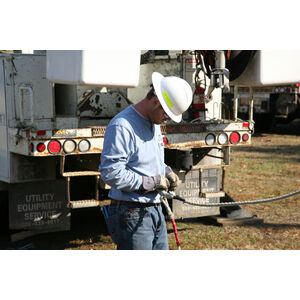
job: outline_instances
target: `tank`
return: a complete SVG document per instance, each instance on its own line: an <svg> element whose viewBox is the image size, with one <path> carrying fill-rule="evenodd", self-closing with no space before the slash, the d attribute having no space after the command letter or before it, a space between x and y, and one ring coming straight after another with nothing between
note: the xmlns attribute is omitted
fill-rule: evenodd
<svg viewBox="0 0 300 300"><path fill-rule="evenodd" d="M295 84L300 82L300 59L299 61L300 51L298 50L260 50L255 52L256 53L252 60L251 60L243 73L237 78L230 83L231 85L248 86L279 85L282 84Z"/></svg>

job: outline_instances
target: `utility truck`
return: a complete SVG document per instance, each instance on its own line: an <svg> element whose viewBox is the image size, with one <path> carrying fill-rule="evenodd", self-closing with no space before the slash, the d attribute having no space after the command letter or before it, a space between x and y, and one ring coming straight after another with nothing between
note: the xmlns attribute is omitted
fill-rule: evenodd
<svg viewBox="0 0 300 300"><path fill-rule="evenodd" d="M253 87L253 89L246 87L238 87L238 99L239 103L238 110L238 117L243 119L249 115L249 102L252 97L254 99L253 110L253 119L255 123L255 130L268 130L275 127L278 124L286 124L291 122L295 119L300 117L300 84L294 84L296 85L274 86ZM223 101L225 105L230 106L232 105L232 100L234 93L234 88L232 85L229 93L223 93Z"/></svg>
<svg viewBox="0 0 300 300"><path fill-rule="evenodd" d="M288 123L300 117L300 104L299 100L300 84L294 80L297 76L297 51L292 50L288 51L249 51L250 62L246 70L241 74L237 81L234 73L230 82L231 88L229 94L223 93L223 102L230 106L231 98L237 98L239 103L238 108L238 116L243 119L249 114L249 109L253 109L253 117L256 129L263 130L267 130L272 128L279 123ZM232 53L233 60L235 56L239 52ZM250 101L254 104L249 105Z"/></svg>
<svg viewBox="0 0 300 300"><path fill-rule="evenodd" d="M286 57L282 52L254 51L196 50L130 51L122 50L82 51L55 50L26 53L0 53L0 189L1 221L6 220L10 230L34 233L69 230L72 210L90 207L101 207L109 201L107 195L110 187L104 184L98 171L106 126L114 116L128 106L136 103L145 97L150 88L152 72L156 71L166 76L176 75L189 81L194 93L192 106L183 114L183 121L179 124L169 121L161 126L165 147L165 161L178 175L182 182L175 192L180 196L196 203L218 203L225 197L225 169L230 164L230 148L250 144L254 126L253 117L253 98L249 103L249 114L245 120L239 119L237 93L232 100L232 113L222 101L222 91L231 89L229 83L241 86L257 86L269 84L271 79L275 84L300 82L300 51L293 51ZM204 207L188 205L173 199L170 204L176 219L219 215L219 207ZM275 74L273 61L281 61Z"/></svg>

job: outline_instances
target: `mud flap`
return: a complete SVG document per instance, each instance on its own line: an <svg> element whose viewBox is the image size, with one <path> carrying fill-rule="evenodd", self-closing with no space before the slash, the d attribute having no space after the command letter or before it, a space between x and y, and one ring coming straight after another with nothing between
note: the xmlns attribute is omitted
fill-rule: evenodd
<svg viewBox="0 0 300 300"><path fill-rule="evenodd" d="M182 182L178 187L175 192L181 197L191 202L198 203L219 203L219 197L205 198L198 197L201 191L204 193L209 192L218 192L220 189L220 170L218 169L212 168L203 170L201 177L200 173L200 169L191 170L187 172L180 172L179 177ZM175 218L175 219L184 218L193 218L214 215L219 215L219 207L205 207L195 206L183 203L180 201L173 199L172 202L172 208Z"/></svg>
<svg viewBox="0 0 300 300"><path fill-rule="evenodd" d="M9 230L23 230L43 232L48 232L70 230L70 219L71 213L68 207L67 192L67 183L65 179L60 180L40 181L25 183L10 184L9 191Z"/></svg>

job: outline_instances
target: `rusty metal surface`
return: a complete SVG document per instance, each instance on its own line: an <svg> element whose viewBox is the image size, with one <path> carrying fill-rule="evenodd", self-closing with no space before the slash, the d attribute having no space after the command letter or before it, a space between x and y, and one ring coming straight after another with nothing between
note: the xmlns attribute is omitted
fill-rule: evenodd
<svg viewBox="0 0 300 300"><path fill-rule="evenodd" d="M162 134L181 133L195 133L206 132L207 130L207 126L204 124L188 124L184 125L180 124L176 124L172 125L160 125Z"/></svg>
<svg viewBox="0 0 300 300"><path fill-rule="evenodd" d="M170 125L166 124L161 126L162 134L167 138L168 142L165 146L165 148L170 149L180 149L182 150L190 148L201 148L206 147L206 148L219 146L219 147L248 145L251 144L251 127L244 127L243 124L245 122L234 122L214 120L208 122L200 124L180 124ZM208 146L205 142L205 138L209 133L213 133L217 137L221 133L225 132L228 137L234 131L238 131L241 135L244 133L249 133L249 140L245 142L241 140L238 144L230 144L229 138L227 143L223 145L219 145L216 138L215 144Z"/></svg>
<svg viewBox="0 0 300 300"><path fill-rule="evenodd" d="M233 146L251 145L251 129L243 127L243 123L239 122L222 122L218 121L214 122L208 122L204 124L186 124L162 125L161 127L163 135L167 138L168 142L165 146L166 149L176 149L183 150L191 148L206 148L220 146L220 147ZM104 135L106 130L106 126L94 126L89 128L67 129L63 129L51 131L46 131L45 136L37 136L36 132L32 132L16 131L18 129L10 130L9 135L9 147L12 152L25 155L41 157L50 156L73 155L84 154L77 149L74 152L65 154L62 149L58 154L52 154L47 151L47 145L54 137L63 144L66 139L73 139L77 144L82 139L88 139L91 144L91 149L86 153L101 153L103 149ZM234 131L239 131L241 135L244 131L249 134L249 140L245 142L241 140L238 144L232 144L228 141L225 145L219 145L216 140L215 145L207 146L205 142L205 138L208 133L213 133L217 136L222 132L226 132L228 136ZM38 142L44 142L46 146L45 152L29 151L29 144L33 142L35 150Z"/></svg>
<svg viewBox="0 0 300 300"><path fill-rule="evenodd" d="M249 124L249 127L245 127L242 125L246 122L240 121L236 121L238 122L226 120L211 120L209 121L205 121L201 123L174 124L167 124L161 125L162 134L191 133L208 133L209 131L216 132L229 131L244 130L242 131L248 130L252 131L253 124Z"/></svg>
<svg viewBox="0 0 300 300"><path fill-rule="evenodd" d="M62 172L62 176L67 177L84 176L99 176L100 174L100 172L94 171L75 171L73 172Z"/></svg>
<svg viewBox="0 0 300 300"><path fill-rule="evenodd" d="M102 201L93 199L89 199L87 200L82 200L70 201L70 208L75 209L82 208L95 207L100 206L101 202Z"/></svg>
<svg viewBox="0 0 300 300"><path fill-rule="evenodd" d="M104 137L105 132L106 130L106 126L102 126L100 127L96 127L92 128L92 136L95 137Z"/></svg>
<svg viewBox="0 0 300 300"><path fill-rule="evenodd" d="M188 142L176 143L166 144L165 147L167 149L185 149L194 148L207 147L207 146L204 141L190 141L192 142Z"/></svg>
<svg viewBox="0 0 300 300"><path fill-rule="evenodd" d="M245 142L241 140L239 143L235 144L230 143L230 141L229 141L223 145L218 144L217 141L212 145L206 145L205 140L205 136L210 132L204 132L206 133L192 133L170 134L165 135L166 139L167 137L168 142L169 143L165 144L165 148L170 149L179 149L196 148L200 148L207 147L205 148L218 147L222 147L231 146L235 147L252 144L251 143L251 136L249 136L249 140ZM213 132L213 133L217 136L220 132ZM227 135L231 134L227 132ZM212 132L212 131L210 131L211 134Z"/></svg>

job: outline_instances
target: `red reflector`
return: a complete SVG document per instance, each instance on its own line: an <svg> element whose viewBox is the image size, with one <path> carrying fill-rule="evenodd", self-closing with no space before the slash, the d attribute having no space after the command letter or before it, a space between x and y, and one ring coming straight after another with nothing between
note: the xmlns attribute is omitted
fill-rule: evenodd
<svg viewBox="0 0 300 300"><path fill-rule="evenodd" d="M247 134L243 134L242 139L242 140L246 142L247 141L249 140L249 135Z"/></svg>
<svg viewBox="0 0 300 300"><path fill-rule="evenodd" d="M163 140L164 145L168 144L168 139L164 137Z"/></svg>
<svg viewBox="0 0 300 300"><path fill-rule="evenodd" d="M250 125L250 123L248 122L243 122L243 127L249 127Z"/></svg>
<svg viewBox="0 0 300 300"><path fill-rule="evenodd" d="M46 130L40 130L42 131L37 131L37 136L46 135Z"/></svg>
<svg viewBox="0 0 300 300"><path fill-rule="evenodd" d="M45 151L45 147L46 148L44 144L45 143L39 143L37 146L37 150L38 152L42 152Z"/></svg>
<svg viewBox="0 0 300 300"><path fill-rule="evenodd" d="M30 143L29 148L30 151L33 152L34 147L33 143Z"/></svg>
<svg viewBox="0 0 300 300"><path fill-rule="evenodd" d="M233 144L235 144L239 142L240 140L240 134L237 132L232 132L230 136L230 142Z"/></svg>
<svg viewBox="0 0 300 300"><path fill-rule="evenodd" d="M60 142L56 140L51 140L53 141L50 141L48 145L48 149L50 153L54 154L59 152L61 148L61 146Z"/></svg>

